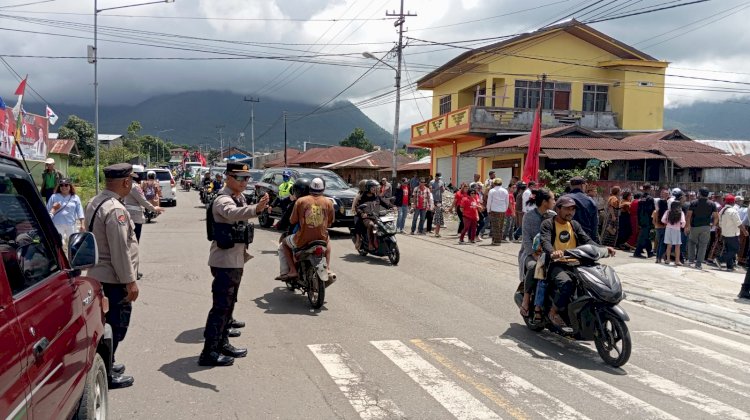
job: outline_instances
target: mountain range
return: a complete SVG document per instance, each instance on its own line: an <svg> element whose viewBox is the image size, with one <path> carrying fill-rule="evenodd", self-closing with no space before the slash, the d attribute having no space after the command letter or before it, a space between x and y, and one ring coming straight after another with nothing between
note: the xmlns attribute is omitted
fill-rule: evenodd
<svg viewBox="0 0 750 420"><path fill-rule="evenodd" d="M250 105L241 94L227 91L193 91L181 93L158 95L134 105L100 105L100 134L124 134L132 120L140 121L143 128L141 134L154 134L178 144L201 145L218 148L220 144L236 146L246 150L250 150ZM364 129L367 136L374 145L390 148L392 144L392 134L369 118L351 102L339 101L320 109L313 105L298 101L273 99L269 98L255 104L255 150L277 150L283 147L284 129L283 112L287 112L287 137L289 147L302 148L304 142L336 145L358 127ZM749 103L734 100L720 103L698 102L691 105L665 109L664 129L676 128L696 139L750 139L750 120L747 116ZM89 105L55 104L54 109L61 120L49 129L54 132L72 114L93 122L93 107ZM43 104L24 103L29 112L42 114ZM400 144L409 143L409 129L399 132Z"/></svg>
<svg viewBox="0 0 750 420"><path fill-rule="evenodd" d="M242 94L225 91L194 91L174 94L157 95L135 105L99 105L100 134L124 134L131 121L139 120L143 128L141 134L157 135L177 144L197 145L201 144L218 149L223 140L224 146L236 146L249 151L251 147L250 102L245 102ZM374 145L391 145L391 135L348 101L335 102L311 114L317 106L295 101L268 98L254 104L256 151L283 148L284 130L283 112L287 112L287 140L289 147L303 148L303 142L327 144L337 144L358 127L364 129L367 136ZM53 132L66 121L69 115L76 115L88 121L94 121L94 109L91 105L56 104L53 109L59 118L58 124L49 128ZM33 113L42 113L45 105L24 103L24 108Z"/></svg>

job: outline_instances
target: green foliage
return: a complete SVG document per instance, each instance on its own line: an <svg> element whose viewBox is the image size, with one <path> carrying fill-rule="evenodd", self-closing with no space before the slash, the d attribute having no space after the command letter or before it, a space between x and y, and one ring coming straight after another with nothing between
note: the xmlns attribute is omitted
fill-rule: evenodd
<svg viewBox="0 0 750 420"><path fill-rule="evenodd" d="M93 125L87 121L75 115L71 115L68 119L66 123L62 126L58 132L58 138L75 140L77 148L83 159L88 159L94 156L95 144L94 140L95 132Z"/></svg>
<svg viewBox="0 0 750 420"><path fill-rule="evenodd" d="M417 149L411 154L418 160L426 156L430 155L430 149Z"/></svg>
<svg viewBox="0 0 750 420"><path fill-rule="evenodd" d="M132 121L129 125L127 129L127 137L130 138L134 138L138 137L138 133L142 130L142 126L140 122L138 121Z"/></svg>
<svg viewBox="0 0 750 420"><path fill-rule="evenodd" d="M596 181L600 179L601 170L611 164L611 161L590 161L585 168L579 169L563 169L552 172L545 170L539 171L539 180L544 183L546 187L553 191L557 195L563 193L571 178L578 176L582 177L590 182Z"/></svg>
<svg viewBox="0 0 750 420"><path fill-rule="evenodd" d="M341 147L342 146L354 147L362 149L368 152L372 152L374 150L374 146L366 136L364 130L360 128L355 128L353 132L346 138L340 142Z"/></svg>
<svg viewBox="0 0 750 420"><path fill-rule="evenodd" d="M127 162L136 157L137 155L124 146L114 147L104 148L100 149L100 166L108 166L113 164Z"/></svg>

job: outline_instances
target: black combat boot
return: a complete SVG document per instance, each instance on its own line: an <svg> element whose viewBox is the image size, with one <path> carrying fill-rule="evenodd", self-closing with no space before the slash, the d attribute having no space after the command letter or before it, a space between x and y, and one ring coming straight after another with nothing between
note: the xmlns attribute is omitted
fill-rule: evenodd
<svg viewBox="0 0 750 420"><path fill-rule="evenodd" d="M235 328L229 328L228 327L227 332L228 337L233 338L241 336L241 331Z"/></svg>
<svg viewBox="0 0 750 420"><path fill-rule="evenodd" d="M235 319L231 319L228 325L231 328L244 328L246 325L246 323L242 321L239 321Z"/></svg>
<svg viewBox="0 0 750 420"><path fill-rule="evenodd" d="M230 344L226 338L222 345L220 350L221 354L235 358L241 358L246 356L248 352L246 348L237 348Z"/></svg>
<svg viewBox="0 0 750 420"><path fill-rule="evenodd" d="M206 341L204 348L199 358L198 364L201 366L228 366L232 365L234 361L234 357L229 357L223 354L222 353L220 342L216 341Z"/></svg>
<svg viewBox="0 0 750 420"><path fill-rule="evenodd" d="M750 283L743 283L738 298L745 299L750 299Z"/></svg>

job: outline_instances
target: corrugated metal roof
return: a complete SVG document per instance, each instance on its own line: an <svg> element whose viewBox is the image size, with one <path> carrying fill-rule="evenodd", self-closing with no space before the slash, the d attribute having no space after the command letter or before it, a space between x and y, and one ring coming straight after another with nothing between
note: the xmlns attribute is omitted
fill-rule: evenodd
<svg viewBox="0 0 750 420"><path fill-rule="evenodd" d="M283 166L284 164L283 152L281 157L276 159L271 160L267 162L263 163L263 166L267 168ZM288 161L292 158L297 156L303 152L297 149L287 148L287 159Z"/></svg>
<svg viewBox="0 0 750 420"><path fill-rule="evenodd" d="M608 150L645 150L643 146L625 143L604 134L597 133L581 127L575 126L564 126L541 131L541 147L544 149L585 149ZM530 133L525 135L517 137L501 142L475 149L472 151L482 151L496 149L502 150L508 148L527 148L530 140Z"/></svg>
<svg viewBox="0 0 750 420"><path fill-rule="evenodd" d="M341 161L368 153L361 149L350 147L338 146L327 148L314 148L300 154L291 159L287 159L288 163L293 165L314 164L329 164Z"/></svg>
<svg viewBox="0 0 750 420"><path fill-rule="evenodd" d="M548 159L579 159L581 160L596 159L604 161L608 160L612 161L619 160L632 160L655 159L663 160L664 156L642 151L605 150L573 149L564 149L546 148L541 151Z"/></svg>
<svg viewBox="0 0 750 420"><path fill-rule="evenodd" d="M690 152L716 154L721 154L726 153L722 150L711 146L691 139L677 130L668 130L659 132L627 137L621 140L628 144L639 145L648 150L659 152Z"/></svg>
<svg viewBox="0 0 750 420"><path fill-rule="evenodd" d="M677 167L684 168L750 168L750 162L742 157L718 154L696 153L676 153L672 152L668 157Z"/></svg>
<svg viewBox="0 0 750 420"><path fill-rule="evenodd" d="M76 145L75 140L64 140L47 140L47 144L48 154L52 154L69 155Z"/></svg>
<svg viewBox="0 0 750 420"><path fill-rule="evenodd" d="M378 150L354 157L322 167L322 168L332 170L346 168L361 168L368 169L391 168L393 161L393 153L389 150ZM413 159L406 156L399 155L397 158L397 167L404 164L415 161Z"/></svg>
<svg viewBox="0 0 750 420"><path fill-rule="evenodd" d="M742 156L750 154L750 140L696 140L696 142L719 149L729 154L740 156Z"/></svg>

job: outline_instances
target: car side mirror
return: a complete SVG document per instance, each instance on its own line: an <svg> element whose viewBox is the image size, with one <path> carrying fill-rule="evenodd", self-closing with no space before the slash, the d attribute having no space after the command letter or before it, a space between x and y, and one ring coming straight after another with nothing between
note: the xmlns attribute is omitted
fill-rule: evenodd
<svg viewBox="0 0 750 420"><path fill-rule="evenodd" d="M91 232L79 232L70 235L68 241L68 257L72 269L86 269L98 264L98 250L95 237Z"/></svg>

